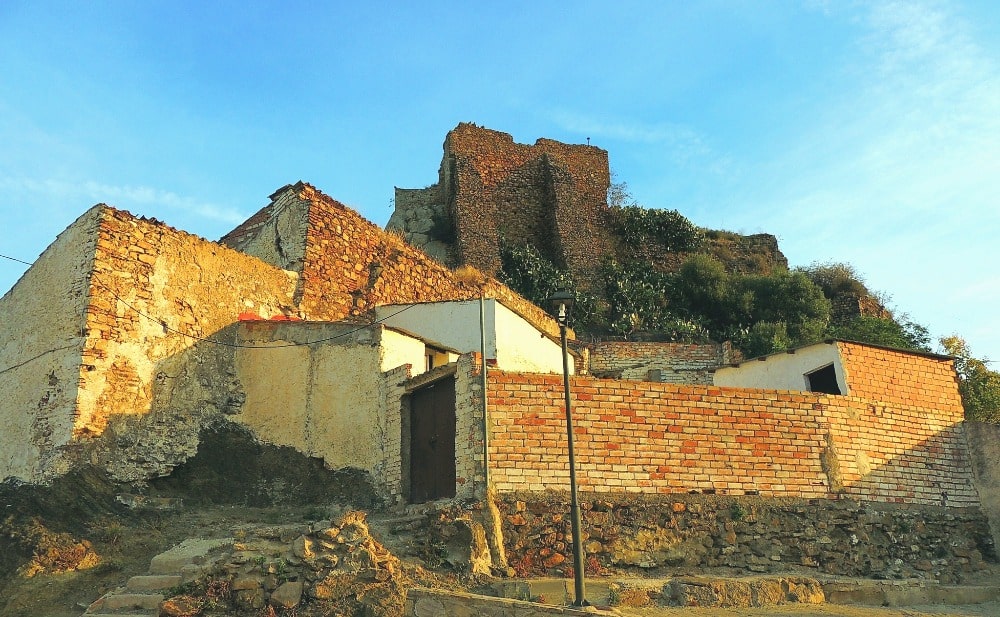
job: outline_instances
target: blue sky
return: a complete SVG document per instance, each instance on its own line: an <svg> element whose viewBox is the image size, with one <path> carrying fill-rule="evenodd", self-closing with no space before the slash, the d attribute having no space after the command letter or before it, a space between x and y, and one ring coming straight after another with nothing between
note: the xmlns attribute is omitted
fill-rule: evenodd
<svg viewBox="0 0 1000 617"><path fill-rule="evenodd" d="M794 267L818 261L848 262L934 335L961 333L977 355L1000 360L1000 331L992 319L1000 302L1000 209L994 204L1000 192L1000 2L824 2L820 1L400 3L378 2L59 2L2 0L0 15L0 253L30 262L86 208L101 201L215 240L266 203L268 194L288 183L304 179L382 225L389 217L394 186L421 187L435 182L444 135L462 120L511 133L521 143L547 137L571 143L590 142L608 150L612 167L642 205L677 209L700 225L748 233L773 232ZM27 266L0 258L0 292L10 289Z"/></svg>

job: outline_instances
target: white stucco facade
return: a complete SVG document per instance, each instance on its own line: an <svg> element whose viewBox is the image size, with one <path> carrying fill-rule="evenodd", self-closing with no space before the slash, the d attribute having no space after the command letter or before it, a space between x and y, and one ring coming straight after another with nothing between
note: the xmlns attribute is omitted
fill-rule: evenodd
<svg viewBox="0 0 1000 617"><path fill-rule="evenodd" d="M849 394L844 369L837 344L819 343L788 352L771 355L743 362L736 366L719 368L714 373L713 381L716 386L799 391L810 391L807 374L832 365L836 375L837 384L842 394Z"/></svg>
<svg viewBox="0 0 1000 617"><path fill-rule="evenodd" d="M376 309L376 318L385 325L410 334L425 341L430 345L462 354L481 351L480 316L480 304L478 300L418 304L408 307L404 305L383 306ZM545 335L528 321L495 299L485 299L486 358L495 360L497 368L508 371L542 373L561 373L563 369L561 345ZM571 356L570 371L574 369Z"/></svg>

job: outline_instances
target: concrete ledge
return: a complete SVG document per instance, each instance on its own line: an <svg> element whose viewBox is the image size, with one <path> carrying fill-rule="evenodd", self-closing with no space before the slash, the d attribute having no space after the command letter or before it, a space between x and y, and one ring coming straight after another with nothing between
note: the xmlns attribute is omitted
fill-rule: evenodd
<svg viewBox="0 0 1000 617"><path fill-rule="evenodd" d="M822 582L828 604L850 604L897 607L921 605L964 605L1000 601L1000 586L978 586L944 585L931 582L855 580L850 581Z"/></svg>
<svg viewBox="0 0 1000 617"><path fill-rule="evenodd" d="M422 588L408 589L404 614L408 617L529 617L555 615L573 616L614 615L591 607L583 609L569 607L537 604L525 601Z"/></svg>

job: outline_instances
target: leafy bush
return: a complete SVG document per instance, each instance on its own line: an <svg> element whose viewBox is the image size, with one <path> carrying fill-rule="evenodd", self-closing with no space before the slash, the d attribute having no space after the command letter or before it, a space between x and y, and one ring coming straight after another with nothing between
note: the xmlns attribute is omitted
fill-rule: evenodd
<svg viewBox="0 0 1000 617"><path fill-rule="evenodd" d="M832 299L839 295L853 295L860 296L871 295L861 276L854 267L848 264L835 262L815 262L809 266L797 269L814 283L820 287L826 297Z"/></svg>
<svg viewBox="0 0 1000 617"><path fill-rule="evenodd" d="M828 337L837 338L918 351L929 351L929 334L925 327L911 321L905 315L900 318L882 318L870 316L858 316L844 324L830 327L827 332Z"/></svg>
<svg viewBox="0 0 1000 617"><path fill-rule="evenodd" d="M609 261L602 266L609 308L608 322L611 330L627 336L638 330L660 332L669 340L680 342L703 342L708 340L708 332L699 322L680 317L671 311L669 299L673 296L674 276L656 271L645 264L634 262L623 266L614 261Z"/></svg>
<svg viewBox="0 0 1000 617"><path fill-rule="evenodd" d="M713 339L720 340L730 339L748 356L757 356L820 340L829 320L830 304L820 289L803 274L784 271L767 276L745 276L728 273L720 261L710 255L693 255L682 265L674 285L676 310L687 318L704 320Z"/></svg>
<svg viewBox="0 0 1000 617"><path fill-rule="evenodd" d="M647 209L637 205L628 205L614 209L616 224L626 245L636 248L647 243L655 243L668 251L685 252L697 250L701 246L704 239L704 232L676 210Z"/></svg>
<svg viewBox="0 0 1000 617"><path fill-rule="evenodd" d="M955 334L939 340L945 352L956 357L955 365L959 378L959 388L967 419L985 422L1000 423L1000 373L988 369L985 361L971 356L971 350L965 340Z"/></svg>

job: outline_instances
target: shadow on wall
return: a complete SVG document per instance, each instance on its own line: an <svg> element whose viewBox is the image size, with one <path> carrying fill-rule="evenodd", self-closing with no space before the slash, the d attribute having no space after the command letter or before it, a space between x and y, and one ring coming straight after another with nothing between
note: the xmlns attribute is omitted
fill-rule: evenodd
<svg viewBox="0 0 1000 617"><path fill-rule="evenodd" d="M197 454L174 469L168 476L151 480L149 484L151 493L157 496L181 497L188 503L203 505L214 504L238 504L253 507L263 507L277 505L327 504L334 503L370 508L380 505L369 474L359 469L327 470L321 459L306 456L290 447L281 447L259 442L247 428L230 422L220 421L202 429Z"/></svg>
<svg viewBox="0 0 1000 617"><path fill-rule="evenodd" d="M327 469L322 460L286 446L277 446L260 441L252 431L234 420L246 398L234 367L238 324L233 324L205 337L228 345L202 341L156 363L147 413L110 415L106 431L83 448L117 481L146 484L156 496L183 497L186 502L198 504L239 504L253 507L287 504L347 504L372 508L380 503L369 474L360 469Z"/></svg>
<svg viewBox="0 0 1000 617"><path fill-rule="evenodd" d="M979 501L973 477L969 453L965 443L964 428L961 423L943 429L920 441L904 436L868 436L858 435L852 438L845 435L839 440L843 444L837 447L838 473L828 473L832 491L836 493L837 480L841 481L845 495L865 500L902 503L918 503L960 507L979 506ZM877 447L866 447L865 440L877 442Z"/></svg>

